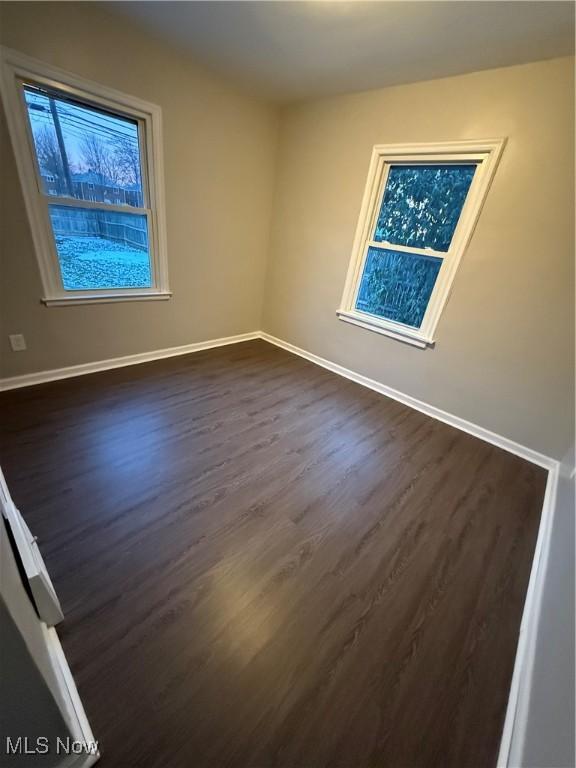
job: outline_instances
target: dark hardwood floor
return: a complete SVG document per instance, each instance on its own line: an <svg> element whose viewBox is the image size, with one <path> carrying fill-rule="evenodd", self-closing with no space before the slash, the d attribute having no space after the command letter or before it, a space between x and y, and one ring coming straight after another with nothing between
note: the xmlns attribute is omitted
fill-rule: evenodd
<svg viewBox="0 0 576 768"><path fill-rule="evenodd" d="M248 768L340 766L344 768L485 767L495 766L546 479L546 471L261 341L257 341L5 393L0 398L3 432L0 459L15 501L38 538L67 616L58 630L102 754L101 768Z"/></svg>

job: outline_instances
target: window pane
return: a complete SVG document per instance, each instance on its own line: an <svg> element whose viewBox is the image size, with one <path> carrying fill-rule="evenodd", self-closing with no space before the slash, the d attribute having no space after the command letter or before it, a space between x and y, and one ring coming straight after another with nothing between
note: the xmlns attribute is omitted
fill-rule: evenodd
<svg viewBox="0 0 576 768"><path fill-rule="evenodd" d="M441 252L448 250L476 169L476 165L392 166L389 170L384 197L376 225L374 241L424 248L429 247Z"/></svg>
<svg viewBox="0 0 576 768"><path fill-rule="evenodd" d="M148 287L152 286L148 243L147 220L145 215L53 205L49 205L49 211L64 288L71 291L76 290Z"/></svg>
<svg viewBox="0 0 576 768"><path fill-rule="evenodd" d="M358 310L403 324L418 328L421 324L442 263L440 258L390 250L382 248L369 247L356 304Z"/></svg>
<svg viewBox="0 0 576 768"><path fill-rule="evenodd" d="M137 122L62 98L53 93L31 86L25 86L24 91L43 187L46 194L71 197L98 202L143 207L140 157Z"/></svg>

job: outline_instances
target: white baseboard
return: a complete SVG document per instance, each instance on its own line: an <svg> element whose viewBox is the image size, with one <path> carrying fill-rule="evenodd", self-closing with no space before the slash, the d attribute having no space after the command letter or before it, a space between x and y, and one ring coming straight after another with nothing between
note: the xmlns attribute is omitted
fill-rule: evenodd
<svg viewBox="0 0 576 768"><path fill-rule="evenodd" d="M56 677L60 702L64 709L63 713L65 721L70 730L70 735L72 740L85 745L85 749L78 753L72 753L61 764L62 768L89 768L97 762L100 756L99 750L79 696L78 691L58 636L56 630L48 627L43 623L41 625L46 645Z"/></svg>
<svg viewBox="0 0 576 768"><path fill-rule="evenodd" d="M525 744L534 671L536 649L546 575L550 551L560 469L559 463L549 471L535 551L524 605L509 697L497 764L497 768L518 768L522 763L522 756Z"/></svg>
<svg viewBox="0 0 576 768"><path fill-rule="evenodd" d="M130 355L88 363L1 379L0 380L0 391L4 391L89 374L96 372L139 364L161 359L193 353L199 351L223 346L260 338L260 332L252 332L179 346Z"/></svg>
<svg viewBox="0 0 576 768"><path fill-rule="evenodd" d="M395 389L335 363L325 359L262 331L260 338L306 359L344 377L404 404L429 416L470 434L542 467L549 470L557 466L558 462L554 459L505 437Z"/></svg>
<svg viewBox="0 0 576 768"><path fill-rule="evenodd" d="M402 403L427 415L468 433L540 466L549 469L557 465L558 461L505 437L395 389L312 353L262 331L246 333L179 346L67 367L0 379L0 391L4 391L88 374L196 352L259 338L289 351L344 377Z"/></svg>

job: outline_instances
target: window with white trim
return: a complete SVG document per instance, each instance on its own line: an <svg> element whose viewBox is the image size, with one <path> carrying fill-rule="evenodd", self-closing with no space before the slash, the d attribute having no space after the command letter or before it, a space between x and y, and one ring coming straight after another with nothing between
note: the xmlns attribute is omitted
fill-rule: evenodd
<svg viewBox="0 0 576 768"><path fill-rule="evenodd" d="M45 304L50 304L168 298L162 170L161 115L159 107L54 69L15 52L2 49L2 92L43 283Z"/></svg>
<svg viewBox="0 0 576 768"><path fill-rule="evenodd" d="M459 262L471 237L504 144L504 139L486 141L397 146L375 146L373 152L345 288L338 316L348 322L423 347L434 344L437 324L448 297Z"/></svg>

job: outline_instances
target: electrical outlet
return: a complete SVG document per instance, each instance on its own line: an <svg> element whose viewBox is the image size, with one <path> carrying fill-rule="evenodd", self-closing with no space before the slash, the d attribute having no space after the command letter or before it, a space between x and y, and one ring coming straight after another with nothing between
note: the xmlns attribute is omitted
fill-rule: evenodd
<svg viewBox="0 0 576 768"><path fill-rule="evenodd" d="M14 352L25 351L27 347L24 335L20 334L10 334L9 337L11 347Z"/></svg>

